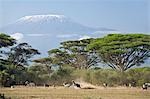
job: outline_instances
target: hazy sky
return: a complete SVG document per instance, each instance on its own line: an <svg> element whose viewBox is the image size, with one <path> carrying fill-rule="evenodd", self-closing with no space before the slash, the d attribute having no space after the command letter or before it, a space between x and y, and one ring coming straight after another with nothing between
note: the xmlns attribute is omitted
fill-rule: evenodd
<svg viewBox="0 0 150 99"><path fill-rule="evenodd" d="M62 14L68 17L69 17L77 22L81 23L88 26L95 27L103 27L116 29L121 31L132 32L149 32L150 34L150 0L0 0L0 27L1 27L10 23L16 20L17 19L27 15L52 14Z"/></svg>

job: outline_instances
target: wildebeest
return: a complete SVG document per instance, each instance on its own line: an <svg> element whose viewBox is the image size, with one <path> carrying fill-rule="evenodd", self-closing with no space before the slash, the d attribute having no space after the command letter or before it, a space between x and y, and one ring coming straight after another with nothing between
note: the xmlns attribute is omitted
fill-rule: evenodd
<svg viewBox="0 0 150 99"><path fill-rule="evenodd" d="M47 84L44 84L44 87L49 87L51 85Z"/></svg>
<svg viewBox="0 0 150 99"><path fill-rule="evenodd" d="M9 77L7 78L5 78L7 79L3 81L2 84L4 87L10 87L15 85L16 84L15 80L14 80Z"/></svg>

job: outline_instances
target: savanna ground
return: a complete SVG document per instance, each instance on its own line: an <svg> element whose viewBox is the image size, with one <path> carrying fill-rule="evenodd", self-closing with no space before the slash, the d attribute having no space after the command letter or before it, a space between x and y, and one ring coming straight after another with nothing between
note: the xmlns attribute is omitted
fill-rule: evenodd
<svg viewBox="0 0 150 99"><path fill-rule="evenodd" d="M21 88L17 87L19 88L0 88L0 93L4 93L6 97L11 97L11 99L150 99L150 89L146 90L142 90L141 88L130 88L120 87L104 88L90 89L75 89L71 88L55 87L56 88L50 87L45 88L43 87L33 87L35 88L19 87Z"/></svg>

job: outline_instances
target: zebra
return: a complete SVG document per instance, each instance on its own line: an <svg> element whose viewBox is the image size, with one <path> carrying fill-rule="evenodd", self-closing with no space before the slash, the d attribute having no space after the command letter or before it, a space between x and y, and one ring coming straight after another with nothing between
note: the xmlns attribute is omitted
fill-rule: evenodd
<svg viewBox="0 0 150 99"><path fill-rule="evenodd" d="M67 87L69 87L73 84L66 82L62 84L64 85L62 86Z"/></svg>
<svg viewBox="0 0 150 99"><path fill-rule="evenodd" d="M105 87L107 87L107 83L103 83L103 87L107 88Z"/></svg>
<svg viewBox="0 0 150 99"><path fill-rule="evenodd" d="M146 87L150 87L150 83L144 83L148 86Z"/></svg>
<svg viewBox="0 0 150 99"><path fill-rule="evenodd" d="M33 82L25 81L25 86L31 87L35 87L37 85Z"/></svg>
<svg viewBox="0 0 150 99"><path fill-rule="evenodd" d="M72 79L73 87L76 89L81 88L80 84L77 83L73 80Z"/></svg>
<svg viewBox="0 0 150 99"><path fill-rule="evenodd" d="M147 85L144 83L142 86L143 90L147 90Z"/></svg>
<svg viewBox="0 0 150 99"><path fill-rule="evenodd" d="M144 83L142 86L143 90L147 90L148 88L149 86L150 88L150 83Z"/></svg>

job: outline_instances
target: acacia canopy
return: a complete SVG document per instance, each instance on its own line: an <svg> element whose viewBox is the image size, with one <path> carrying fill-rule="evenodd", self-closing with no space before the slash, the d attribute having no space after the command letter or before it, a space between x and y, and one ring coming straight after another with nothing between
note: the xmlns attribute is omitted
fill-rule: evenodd
<svg viewBox="0 0 150 99"><path fill-rule="evenodd" d="M58 49L53 49L49 51L49 57L52 57L53 61L53 63L58 65L63 66L67 65L71 66L75 68L82 69L87 69L97 64L98 62L97 56L95 54L91 53L90 53L86 50L86 46L89 44L92 39L84 39L86 40L81 40L69 41L61 42L61 47Z"/></svg>
<svg viewBox="0 0 150 99"><path fill-rule="evenodd" d="M11 50L8 54L8 60L14 65L21 66L28 65L28 62L32 60L30 60L33 56L38 55L41 53L36 49L32 48L32 46L31 46L27 43L21 43L16 46L11 48Z"/></svg>
<svg viewBox="0 0 150 99"><path fill-rule="evenodd" d="M98 38L94 40L88 45L88 49L97 53L101 60L103 62L112 68L116 70L123 71L124 71L134 66L138 66L145 62L146 59L149 59L150 55L150 35L138 34L109 34L109 35L102 38Z"/></svg>
<svg viewBox="0 0 150 99"><path fill-rule="evenodd" d="M16 40L12 38L8 35L1 33L0 34L0 48L5 47L11 46L15 44L16 42Z"/></svg>

